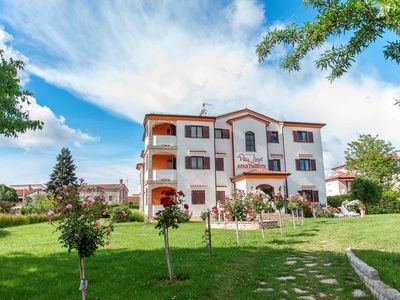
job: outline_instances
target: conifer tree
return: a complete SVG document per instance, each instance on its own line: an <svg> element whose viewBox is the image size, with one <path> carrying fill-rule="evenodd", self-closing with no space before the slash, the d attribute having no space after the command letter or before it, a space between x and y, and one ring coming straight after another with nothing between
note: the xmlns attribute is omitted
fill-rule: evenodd
<svg viewBox="0 0 400 300"><path fill-rule="evenodd" d="M67 148L65 146L57 157L57 162L53 169L52 173L51 173L49 182L47 184L47 192L51 192L56 195L62 188L63 190L63 185L67 185L76 183L77 179L75 172L76 167L74 164L70 150Z"/></svg>

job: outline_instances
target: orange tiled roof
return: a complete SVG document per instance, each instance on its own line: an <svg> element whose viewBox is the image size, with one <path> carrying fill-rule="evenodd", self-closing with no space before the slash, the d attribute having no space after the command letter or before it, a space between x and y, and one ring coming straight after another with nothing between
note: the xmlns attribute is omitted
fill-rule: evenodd
<svg viewBox="0 0 400 300"><path fill-rule="evenodd" d="M328 177L325 181L330 181L338 179L338 180L343 179L353 179L357 176L355 174L349 173L344 173L341 172L337 173L333 175Z"/></svg>
<svg viewBox="0 0 400 300"><path fill-rule="evenodd" d="M109 189L119 189L121 186L121 184L89 184L79 187L82 189L94 189L98 188ZM122 185L124 185L123 183Z"/></svg>

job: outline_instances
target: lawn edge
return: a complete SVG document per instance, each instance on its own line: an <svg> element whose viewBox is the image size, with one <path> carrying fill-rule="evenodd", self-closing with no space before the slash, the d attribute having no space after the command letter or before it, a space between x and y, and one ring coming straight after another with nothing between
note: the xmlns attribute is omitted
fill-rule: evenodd
<svg viewBox="0 0 400 300"><path fill-rule="evenodd" d="M346 249L346 255L348 258L352 267L359 276L364 283L375 297L380 300L393 300L400 299L400 292L384 283L380 279L379 274L376 269L373 268L357 257L356 257L351 248Z"/></svg>

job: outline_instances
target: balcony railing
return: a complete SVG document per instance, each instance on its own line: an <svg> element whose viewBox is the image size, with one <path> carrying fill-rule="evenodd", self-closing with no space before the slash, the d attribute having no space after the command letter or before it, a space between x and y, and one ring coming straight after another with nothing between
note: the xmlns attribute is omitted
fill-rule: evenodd
<svg viewBox="0 0 400 300"><path fill-rule="evenodd" d="M177 179L177 171L174 169L160 169L158 170L153 170L153 180L174 181L178 180Z"/></svg>
<svg viewBox="0 0 400 300"><path fill-rule="evenodd" d="M154 135L153 138L153 145L156 146L176 146L176 136L166 135Z"/></svg>

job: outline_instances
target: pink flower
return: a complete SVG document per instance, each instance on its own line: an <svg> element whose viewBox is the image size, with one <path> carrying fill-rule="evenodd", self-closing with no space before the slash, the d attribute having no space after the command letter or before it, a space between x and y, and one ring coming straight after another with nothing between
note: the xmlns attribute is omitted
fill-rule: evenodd
<svg viewBox="0 0 400 300"><path fill-rule="evenodd" d="M62 186L64 190L68 189L68 185L62 185Z"/></svg>
<svg viewBox="0 0 400 300"><path fill-rule="evenodd" d="M72 185L72 183L70 183L69 182L68 187L71 187Z"/></svg>
<svg viewBox="0 0 400 300"><path fill-rule="evenodd" d="M71 205L70 203L66 205L66 209L72 209L73 208L72 203Z"/></svg>
<svg viewBox="0 0 400 300"><path fill-rule="evenodd" d="M105 245L108 246L109 246L111 241L107 239L105 242Z"/></svg>
<svg viewBox="0 0 400 300"><path fill-rule="evenodd" d="M108 229L107 227L107 232L110 233L112 233L113 230L110 226Z"/></svg>
<svg viewBox="0 0 400 300"><path fill-rule="evenodd" d="M188 204L184 204L184 207L186 210L189 209L189 205Z"/></svg>
<svg viewBox="0 0 400 300"><path fill-rule="evenodd" d="M94 204L95 203L95 199L91 196L90 195L87 199L87 200L90 204Z"/></svg>
<svg viewBox="0 0 400 300"><path fill-rule="evenodd" d="M60 195L59 195L55 198L58 200L62 200L64 198Z"/></svg>
<svg viewBox="0 0 400 300"><path fill-rule="evenodd" d="M51 210L47 212L47 216L50 217L54 215L54 211Z"/></svg>
<svg viewBox="0 0 400 300"><path fill-rule="evenodd" d="M100 220L96 220L95 225L96 227L100 227L101 223Z"/></svg>
<svg viewBox="0 0 400 300"><path fill-rule="evenodd" d="M79 181L80 183L84 183L82 182L86 181L82 178L80 178Z"/></svg>

